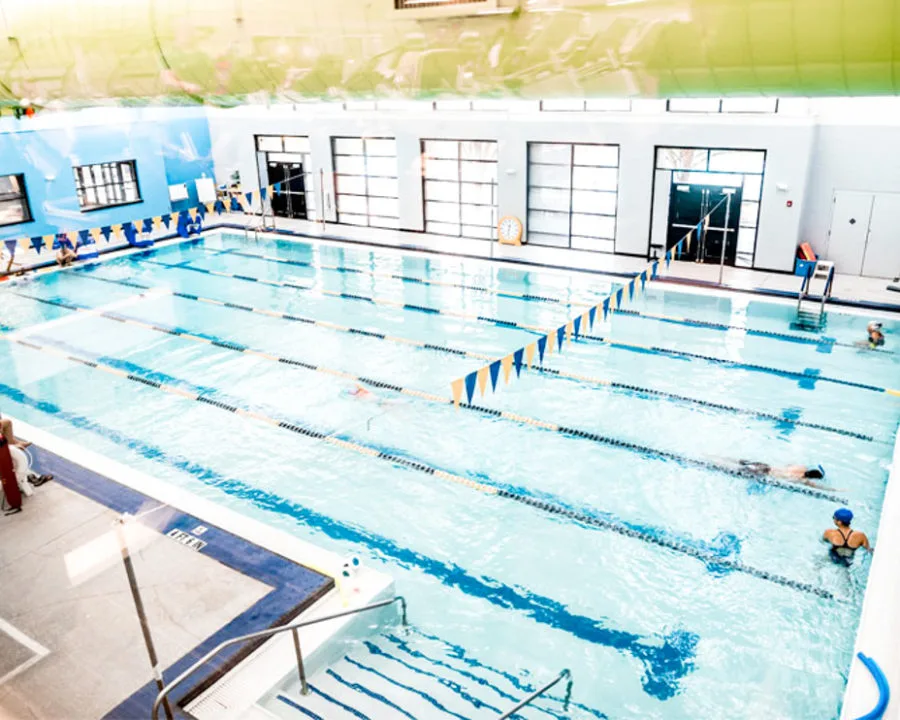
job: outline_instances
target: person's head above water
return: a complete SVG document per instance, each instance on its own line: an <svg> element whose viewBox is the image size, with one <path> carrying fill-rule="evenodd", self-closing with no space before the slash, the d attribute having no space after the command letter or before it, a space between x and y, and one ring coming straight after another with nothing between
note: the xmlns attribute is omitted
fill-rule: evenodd
<svg viewBox="0 0 900 720"><path fill-rule="evenodd" d="M840 508L834 512L833 518L836 524L840 524L849 527L853 518L853 512L847 508Z"/></svg>
<svg viewBox="0 0 900 720"><path fill-rule="evenodd" d="M816 466L807 468L804 474L804 478L811 479L825 479L825 468L821 465Z"/></svg>
<svg viewBox="0 0 900 720"><path fill-rule="evenodd" d="M867 326L867 330L869 333L880 332L882 328L882 323L874 320L869 322Z"/></svg>

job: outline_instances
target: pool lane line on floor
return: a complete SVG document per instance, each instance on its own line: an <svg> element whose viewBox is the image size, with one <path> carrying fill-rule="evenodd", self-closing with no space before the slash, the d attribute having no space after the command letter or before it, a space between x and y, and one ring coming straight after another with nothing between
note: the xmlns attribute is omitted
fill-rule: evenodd
<svg viewBox="0 0 900 720"><path fill-rule="evenodd" d="M394 280L426 286L448 287L474 291L499 297L530 302L548 303L567 308L582 307L586 308L595 307L606 297L601 295L596 302L559 298L543 295L520 293L481 286L427 279L386 272L378 272L349 266L324 264L283 258L271 255L250 253L234 249L217 250L201 247L197 249L212 256L227 255L256 259L293 266L327 270ZM651 320L723 331L738 331L751 336L765 337L784 341L816 346L833 346L860 349L857 345L822 336L807 336L791 333L751 328L746 326L646 312L637 310L616 308L610 312ZM876 348L875 353L897 355L892 351Z"/></svg>
<svg viewBox="0 0 900 720"><path fill-rule="evenodd" d="M460 405L464 409L573 438L590 441L604 446L626 450L650 458L671 460L682 465L721 473L744 480L847 505L846 499L818 489L769 477L753 476L736 468L712 461L699 459L578 428L565 426L516 413L470 404ZM437 404L453 405L452 398L410 388L318 365L292 357L278 355L198 331L193 332L155 324L113 312L101 312L94 311L92 315L224 349L261 358L273 362L324 374L417 398ZM55 306L86 313L87 309L76 305L15 293L21 296ZM151 292L136 297L151 296Z"/></svg>
<svg viewBox="0 0 900 720"><path fill-rule="evenodd" d="M592 384L631 394L641 394L725 412L729 412L823 431L870 442L885 442L876 439L872 436L854 431L806 421L791 417L742 408L602 378L569 373L553 368L534 365L532 371L573 382ZM165 288L174 297L267 316L310 325L333 331L342 332L409 346L417 349L482 360L492 359L490 355L385 334L360 328L347 327L306 317L184 293ZM81 273L79 276L110 284L146 290L155 289L151 286L130 281L108 278L92 274ZM57 305L76 311L78 306L38 297L15 291L16 295L40 302Z"/></svg>
<svg viewBox="0 0 900 720"><path fill-rule="evenodd" d="M644 691L660 700L670 699L679 691L678 682L693 669L697 635L679 628L664 634L642 635L608 626L606 618L594 618L574 612L568 605L519 585L510 585L492 577L473 573L449 559L432 557L358 525L332 517L265 488L253 485L240 478L232 477L143 439L126 435L121 429L107 426L75 412L65 410L52 402L35 398L0 381L0 395L27 408L57 419L78 430L90 432L147 460L176 470L230 498L234 498L269 516L282 517L337 542L353 544L369 552L376 560L433 578L446 587L505 611L513 611L536 623L587 642L609 648L639 661L643 671L641 681Z"/></svg>
<svg viewBox="0 0 900 720"><path fill-rule="evenodd" d="M221 277L269 286L287 288L345 300L362 301L372 305L443 316L476 322L482 322L504 328L517 329L536 335L546 335L556 332L557 328L544 327L481 315L476 315L380 298L326 290L289 282L269 280L259 277L218 271L178 264L171 264L146 259L136 261L174 270L187 270L215 277ZM662 356L695 359L739 369L792 378L811 383L826 382L900 397L900 390L893 389L801 371L789 370L656 346L651 346L614 340L606 337L580 333L572 342L592 342L606 345L611 348L643 353L650 352ZM495 356L486 359L496 360Z"/></svg>
<svg viewBox="0 0 900 720"><path fill-rule="evenodd" d="M120 369L100 361L78 356L63 350L20 338L16 339L3 337L3 339L32 350L55 356L73 363L140 384L188 400L203 403L209 406L360 454L445 480L485 494L507 499L586 526L612 531L620 535L644 541L697 559L708 566L735 571L802 592L831 600L840 601L831 592L823 588L711 554L682 542L640 531L623 523L594 516L587 513L501 487L477 482L463 476L434 467L424 462L385 451L304 426L295 421L282 420L209 397L205 394L187 390Z"/></svg>

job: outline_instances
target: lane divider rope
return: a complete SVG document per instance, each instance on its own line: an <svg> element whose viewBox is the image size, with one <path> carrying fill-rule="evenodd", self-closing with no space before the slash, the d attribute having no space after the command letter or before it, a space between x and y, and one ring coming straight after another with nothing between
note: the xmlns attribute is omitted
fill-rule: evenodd
<svg viewBox="0 0 900 720"><path fill-rule="evenodd" d="M710 565L739 572L802 592L835 601L834 594L823 588L753 567L742 562L716 556L680 542L643 532L619 522L594 516L549 502L483 483L434 467L418 460L383 451L293 422L264 415L209 397L202 393L192 392L126 371L103 362L81 357L67 351L20 338L1 336L6 340L27 348L58 357L68 361L177 396L258 421L319 441L451 482L485 494L500 497L558 516L564 517L584 525L612 531L618 534L651 543L698 559Z"/></svg>
<svg viewBox="0 0 900 720"><path fill-rule="evenodd" d="M467 403L464 408L487 416L496 417L573 438L581 439L659 459L671 460L686 466L696 467L779 488L787 491L842 504L848 504L847 500L829 492L768 477L752 476L737 468L603 435L592 431L562 425L519 414ZM280 356L261 350L218 338L199 336L182 330L152 324L111 311L100 311L54 300L40 299L42 302L132 325L156 332L162 333L283 364L344 379L439 404L452 405L453 399L423 391L318 365L295 358Z"/></svg>
<svg viewBox="0 0 900 720"><path fill-rule="evenodd" d="M379 272L341 265L331 265L285 258L259 253L252 253L236 250L214 250L206 248L198 248L204 252L215 255L227 254L239 257L258 259L293 266L364 275L427 286L458 288L505 298L534 302L554 304L563 307L595 307L602 297L593 302L571 299L567 300L550 296L495 289L484 286L428 279L386 272ZM725 331L732 330L755 336L764 337L817 346L827 345L857 349L856 345L821 336L810 336L752 328L746 326L640 311L632 309L613 308L612 313L689 326L695 326ZM893 355L898 354L881 348L875 348L876 352Z"/></svg>
<svg viewBox="0 0 900 720"><path fill-rule="evenodd" d="M717 411L728 412L822 431L871 442L876 441L873 436L851 430L796 419L786 416L743 408L602 378L570 373L553 368L536 365L531 368L538 373L573 382L591 384L631 394L642 394L706 408ZM186 300L221 306L227 308L310 325L338 332L342 332L405 345L418 349L456 356L484 360L492 356L452 347L399 337L355 327L347 327L302 316L204 297L193 294L168 290L174 296ZM80 275L101 282L150 291L153 287L132 281L113 279L91 274ZM17 293L24 297L43 302L43 298Z"/></svg>
<svg viewBox="0 0 900 720"><path fill-rule="evenodd" d="M519 329L536 335L546 335L555 329L481 315L475 315L369 296L326 290L284 281L278 281L240 274L217 271L185 265L175 265L146 259L139 261L171 269L182 269L217 277L222 277L277 287L283 287L343 299L365 302L374 305L486 323L501 327ZM832 383L864 390L900 396L900 391L864 383L820 375L812 375L801 371L789 370L672 349L613 340L605 337L581 333L574 341L586 341L604 344L613 349L647 351L664 356L696 359L740 369L793 378ZM495 358L487 357L489 361Z"/></svg>

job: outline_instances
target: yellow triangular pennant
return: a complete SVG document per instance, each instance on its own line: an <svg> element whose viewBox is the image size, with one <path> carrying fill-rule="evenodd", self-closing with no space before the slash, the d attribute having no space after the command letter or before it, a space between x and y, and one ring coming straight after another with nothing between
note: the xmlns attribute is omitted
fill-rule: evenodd
<svg viewBox="0 0 900 720"><path fill-rule="evenodd" d="M566 338L567 342L571 342L571 339L574 332L574 325L573 321L569 321L566 326Z"/></svg>
<svg viewBox="0 0 900 720"><path fill-rule="evenodd" d="M152 226L155 231L161 231L164 227L161 216L154 216L152 219Z"/></svg>
<svg viewBox="0 0 900 720"><path fill-rule="evenodd" d="M477 375L477 381L481 396L484 397L486 387L489 373L489 366L484 366L478 370Z"/></svg>
<svg viewBox="0 0 900 720"><path fill-rule="evenodd" d="M123 226L120 224L115 224L110 226L112 236L118 240L122 239L122 232Z"/></svg>
<svg viewBox="0 0 900 720"><path fill-rule="evenodd" d="M501 367L503 371L504 381L505 384L508 384L511 371L513 364L513 355L509 354L502 359L501 363Z"/></svg>
<svg viewBox="0 0 900 720"><path fill-rule="evenodd" d="M193 207L188 210L188 213L192 221L195 222L197 218L198 210L196 207Z"/></svg>
<svg viewBox="0 0 900 720"><path fill-rule="evenodd" d="M44 247L47 249L52 249L53 242L55 238L55 236L51 234L42 236L44 243Z"/></svg>
<svg viewBox="0 0 900 720"><path fill-rule="evenodd" d="M615 310L616 308L616 293L612 293L610 296L609 301L609 311L611 312Z"/></svg>
<svg viewBox="0 0 900 720"><path fill-rule="evenodd" d="M173 212L169 214L170 222L170 223L176 227L178 226L179 214L180 216L179 212Z"/></svg>
<svg viewBox="0 0 900 720"><path fill-rule="evenodd" d="M208 214L210 214L214 213L216 204L217 203L214 202L210 203L206 203L205 206L206 209Z"/></svg>
<svg viewBox="0 0 900 720"><path fill-rule="evenodd" d="M99 227L94 227L89 230L90 235L96 244L101 241L102 235L101 231Z"/></svg>
<svg viewBox="0 0 900 720"><path fill-rule="evenodd" d="M546 336L545 356L548 356L552 354L554 345L556 342L556 331L553 331Z"/></svg>
<svg viewBox="0 0 900 720"><path fill-rule="evenodd" d="M77 246L79 238L79 233L76 231L71 231L66 233L67 238L74 248Z"/></svg>
<svg viewBox="0 0 900 720"><path fill-rule="evenodd" d="M31 249L31 245L30 238L19 238L18 243L21 248L23 252L25 252Z"/></svg>
<svg viewBox="0 0 900 720"><path fill-rule="evenodd" d="M582 335L586 335L589 331L589 313L585 312L581 317L581 322L580 331Z"/></svg>
<svg viewBox="0 0 900 720"><path fill-rule="evenodd" d="M451 382L451 387L454 406L459 407L464 385L464 379L460 378Z"/></svg>
<svg viewBox="0 0 900 720"><path fill-rule="evenodd" d="M688 232L688 233L686 237L686 251L690 251L692 237L693 233L693 229Z"/></svg>
<svg viewBox="0 0 900 720"><path fill-rule="evenodd" d="M533 342L525 346L525 356L527 367L530 370L532 367L533 359L536 352L536 342Z"/></svg>

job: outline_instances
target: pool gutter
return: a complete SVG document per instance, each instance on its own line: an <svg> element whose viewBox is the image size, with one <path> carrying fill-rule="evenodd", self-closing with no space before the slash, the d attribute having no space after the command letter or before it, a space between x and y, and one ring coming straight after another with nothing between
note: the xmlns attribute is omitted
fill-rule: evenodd
<svg viewBox="0 0 900 720"><path fill-rule="evenodd" d="M857 658L857 652L863 652L878 663L895 695L900 687L900 573L897 568L900 560L900 428L898 428L894 449L891 471L886 489L878 531L876 548L870 569L851 667L843 701L841 720L853 720L866 716L878 704L879 690L870 672ZM884 714L884 718L899 718L900 703L892 700Z"/></svg>

